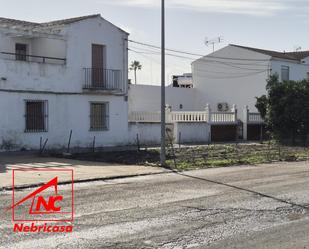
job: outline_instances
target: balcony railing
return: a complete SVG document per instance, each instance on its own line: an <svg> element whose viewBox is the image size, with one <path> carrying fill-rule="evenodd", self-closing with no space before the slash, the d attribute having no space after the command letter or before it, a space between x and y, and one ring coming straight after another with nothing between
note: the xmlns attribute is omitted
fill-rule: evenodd
<svg viewBox="0 0 309 249"><path fill-rule="evenodd" d="M109 90L122 91L124 86L123 87L122 72L121 70L115 70L100 68L84 68L85 83L83 88L85 89L100 90Z"/></svg>
<svg viewBox="0 0 309 249"><path fill-rule="evenodd" d="M26 54L15 53L7 52L1 52L1 54L6 56L6 60L7 59L19 61L23 61L34 62L42 63L59 64L66 64L66 58L60 58L54 57L42 56Z"/></svg>
<svg viewBox="0 0 309 249"><path fill-rule="evenodd" d="M207 122L213 124L233 124L237 123L237 112L210 112L206 111L202 112L191 111L177 112L172 112L166 111L166 122L168 123L183 122L190 123ZM135 111L129 113L129 122L155 123L161 122L161 116L160 112L139 112Z"/></svg>
<svg viewBox="0 0 309 249"><path fill-rule="evenodd" d="M259 123L264 123L264 121L260 114L261 113L248 113L248 123L256 123L261 124Z"/></svg>

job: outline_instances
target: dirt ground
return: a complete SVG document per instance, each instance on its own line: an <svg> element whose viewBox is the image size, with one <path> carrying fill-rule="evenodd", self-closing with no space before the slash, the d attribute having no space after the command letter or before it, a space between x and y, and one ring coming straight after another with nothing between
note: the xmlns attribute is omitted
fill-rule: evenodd
<svg viewBox="0 0 309 249"><path fill-rule="evenodd" d="M309 160L309 148L280 146L274 143L266 143L262 144L258 143L252 143L250 144L214 144L198 146L183 146L180 148L177 146L167 148L167 166L179 169L205 168L246 164L251 165L282 161L298 161ZM159 148L154 148L152 149L145 149L128 151L114 152L77 153L70 156L73 159L97 161L110 163L131 164L151 166L158 166L160 163L160 152Z"/></svg>

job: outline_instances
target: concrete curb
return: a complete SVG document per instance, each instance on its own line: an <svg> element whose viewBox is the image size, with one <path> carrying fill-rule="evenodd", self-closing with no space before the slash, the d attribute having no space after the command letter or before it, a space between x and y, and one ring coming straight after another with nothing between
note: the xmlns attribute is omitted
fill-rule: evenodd
<svg viewBox="0 0 309 249"><path fill-rule="evenodd" d="M145 173L128 175L114 176L104 177L92 178L76 180L74 180L74 184L79 183L95 182L102 181L119 179L130 178L142 176L155 175L166 174L175 172L176 171L172 170L165 168L165 169L170 171L162 172ZM43 183L39 183L37 184L28 184L16 186L15 185L14 190L21 190L31 188L39 187L45 184ZM0 190L0 192L7 191L12 191L13 189L13 187L1 187ZM61 181L63 182L59 182L58 185L66 185L71 184L71 181Z"/></svg>

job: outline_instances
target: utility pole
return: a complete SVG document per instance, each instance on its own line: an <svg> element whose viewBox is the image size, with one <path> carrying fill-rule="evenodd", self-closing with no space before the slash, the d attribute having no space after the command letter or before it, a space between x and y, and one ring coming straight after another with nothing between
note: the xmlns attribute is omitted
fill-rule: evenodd
<svg viewBox="0 0 309 249"><path fill-rule="evenodd" d="M161 149L160 158L161 166L165 165L166 158L165 141L165 0L161 0L161 29Z"/></svg>

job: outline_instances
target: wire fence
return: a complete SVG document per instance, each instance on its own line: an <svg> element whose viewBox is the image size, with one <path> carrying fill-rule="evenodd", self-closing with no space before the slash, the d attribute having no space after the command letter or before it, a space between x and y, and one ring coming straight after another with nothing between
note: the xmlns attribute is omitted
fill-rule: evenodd
<svg viewBox="0 0 309 249"><path fill-rule="evenodd" d="M269 163L273 162L288 161L300 161L309 160L309 148L303 147L292 147L284 146L272 141L268 141L263 143L254 143L250 144L246 143L224 144L213 144L198 146L185 146L181 148L173 146L170 142L168 143L167 152L168 163L176 168L184 168L226 166L232 165Z"/></svg>

